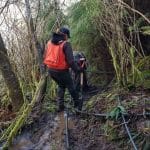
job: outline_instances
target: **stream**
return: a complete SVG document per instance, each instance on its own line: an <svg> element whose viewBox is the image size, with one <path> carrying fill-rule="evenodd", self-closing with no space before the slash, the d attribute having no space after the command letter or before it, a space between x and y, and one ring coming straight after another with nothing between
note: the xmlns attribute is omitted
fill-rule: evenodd
<svg viewBox="0 0 150 150"><path fill-rule="evenodd" d="M32 124L23 128L20 135L17 135L13 142L11 146L8 150L51 150L56 149L57 146L60 145L61 141L58 141L62 135L63 130L64 129L60 129L60 126L63 128L63 125L60 125L60 123L63 119L63 114L57 115L50 113L43 113L40 118ZM53 136L54 134L55 133L60 133L57 135ZM1 147L0 150L2 149ZM54 139L55 137L55 141Z"/></svg>

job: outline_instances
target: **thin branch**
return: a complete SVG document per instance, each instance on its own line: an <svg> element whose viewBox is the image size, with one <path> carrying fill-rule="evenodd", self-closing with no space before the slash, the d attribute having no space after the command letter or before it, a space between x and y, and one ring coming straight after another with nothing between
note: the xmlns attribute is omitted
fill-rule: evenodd
<svg viewBox="0 0 150 150"><path fill-rule="evenodd" d="M150 20L143 14L137 10L131 7L127 4L121 0L118 0L118 2L119 2L125 6L127 8L140 15L141 16L150 24Z"/></svg>
<svg viewBox="0 0 150 150"><path fill-rule="evenodd" d="M2 8L0 8L1 9L0 14L3 13L4 9L8 6L9 2L9 0L7 0L5 4Z"/></svg>
<svg viewBox="0 0 150 150"><path fill-rule="evenodd" d="M19 0L15 0L11 2L10 0L7 0L3 7L0 8L1 9L0 14L2 14L5 8L11 4L17 3L18 1Z"/></svg>

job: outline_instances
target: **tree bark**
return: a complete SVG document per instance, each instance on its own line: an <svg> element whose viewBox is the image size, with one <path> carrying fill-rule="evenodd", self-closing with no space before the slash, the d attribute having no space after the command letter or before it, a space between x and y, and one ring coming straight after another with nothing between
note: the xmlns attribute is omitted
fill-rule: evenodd
<svg viewBox="0 0 150 150"><path fill-rule="evenodd" d="M43 53L44 51L41 46L37 38L37 37L34 25L32 16L31 11L29 0L25 0L26 11L26 15L28 26L29 33L31 38L31 41L34 43L32 43L35 50L35 54L37 53L36 57L37 55L40 70L40 74L43 75L45 72L45 68L44 70L42 63L43 65Z"/></svg>
<svg viewBox="0 0 150 150"><path fill-rule="evenodd" d="M46 69L43 65L43 55L44 49L42 49L42 47L39 42L37 38L37 36L36 32L35 27L32 16L31 11L29 0L25 0L26 12L26 16L28 27L28 31L30 35L31 39L31 42L33 43L31 43L34 48L36 57L39 65L40 70L40 74L41 76L44 75ZM46 91L46 81L44 87L42 91L42 96L39 98L34 107L33 112L37 109L35 108L38 107L39 113L41 109L41 105L38 104L43 101L45 95L44 95ZM38 113L37 110L36 112Z"/></svg>
<svg viewBox="0 0 150 150"><path fill-rule="evenodd" d="M23 102L23 96L22 91L20 87L19 82L14 72L13 71L12 67L9 60L7 53L7 49L5 47L3 40L1 36L1 33L0 35L0 69L2 73L4 80L7 86L9 91L9 95L11 99L13 108L14 111L18 111L21 106L22 106Z"/></svg>

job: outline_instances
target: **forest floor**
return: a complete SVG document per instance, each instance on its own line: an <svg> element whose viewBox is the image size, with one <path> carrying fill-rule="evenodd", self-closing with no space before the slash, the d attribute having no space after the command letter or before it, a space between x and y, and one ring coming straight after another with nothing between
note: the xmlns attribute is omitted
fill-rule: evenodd
<svg viewBox="0 0 150 150"><path fill-rule="evenodd" d="M82 114L75 115L71 111L68 118L69 138L69 145L71 150L132 150L133 148L132 144L128 136L121 119L119 115L117 119L115 119L116 115L113 110L118 106L117 98L118 94L117 90L111 88L105 91L100 90L93 94L91 90L89 93L85 93L84 100L85 98L83 110L87 113L109 113L111 117L108 119L105 117L96 117L92 115L80 115ZM65 130L65 126L64 113L49 112L46 108L44 111L38 116L36 116L32 121L32 115L28 120L15 139L9 150L66 150ZM125 118L128 126L131 132L133 138L138 149L144 149L144 146L149 144L150 132L150 122L149 117L144 115L145 112L150 112L150 91L146 90L137 89L129 92L125 91L121 91L121 104L126 111L131 115ZM11 121L16 115L8 111L4 111L0 110L0 118L1 122L7 122ZM4 125L1 123L1 134ZM136 114L144 114L137 117Z"/></svg>
<svg viewBox="0 0 150 150"><path fill-rule="evenodd" d="M77 122L75 128L71 130L71 135L74 139L72 141L74 146L74 150L127 150L132 150L133 146L128 136L121 118L115 119L108 119L101 117L92 117L91 116L84 118L84 117ZM137 90L133 92L125 92L121 94L122 98L121 102L123 107L130 115L131 116L126 117L126 121L132 136L138 149L144 149L146 140L147 142L147 150L150 149L150 121L148 117L142 116L142 115L145 111L148 112L150 111L150 92L146 91ZM112 112L109 114L111 114L118 104L116 91L109 90L107 91L99 94L95 96L89 101L87 102L86 107L88 107L88 113L92 113L100 114L108 112ZM137 114L141 114L140 116L136 116Z"/></svg>

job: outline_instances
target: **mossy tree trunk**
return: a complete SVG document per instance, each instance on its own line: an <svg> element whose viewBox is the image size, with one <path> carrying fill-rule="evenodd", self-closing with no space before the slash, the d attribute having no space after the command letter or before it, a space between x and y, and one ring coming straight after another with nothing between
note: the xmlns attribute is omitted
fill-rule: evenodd
<svg viewBox="0 0 150 150"><path fill-rule="evenodd" d="M4 79L9 91L9 95L11 99L13 108L14 111L18 111L21 106L23 103L23 96L22 91L20 87L19 82L16 75L15 74L10 63L7 53L7 49L5 47L3 40L1 36L1 33L0 36L0 69L2 73Z"/></svg>

